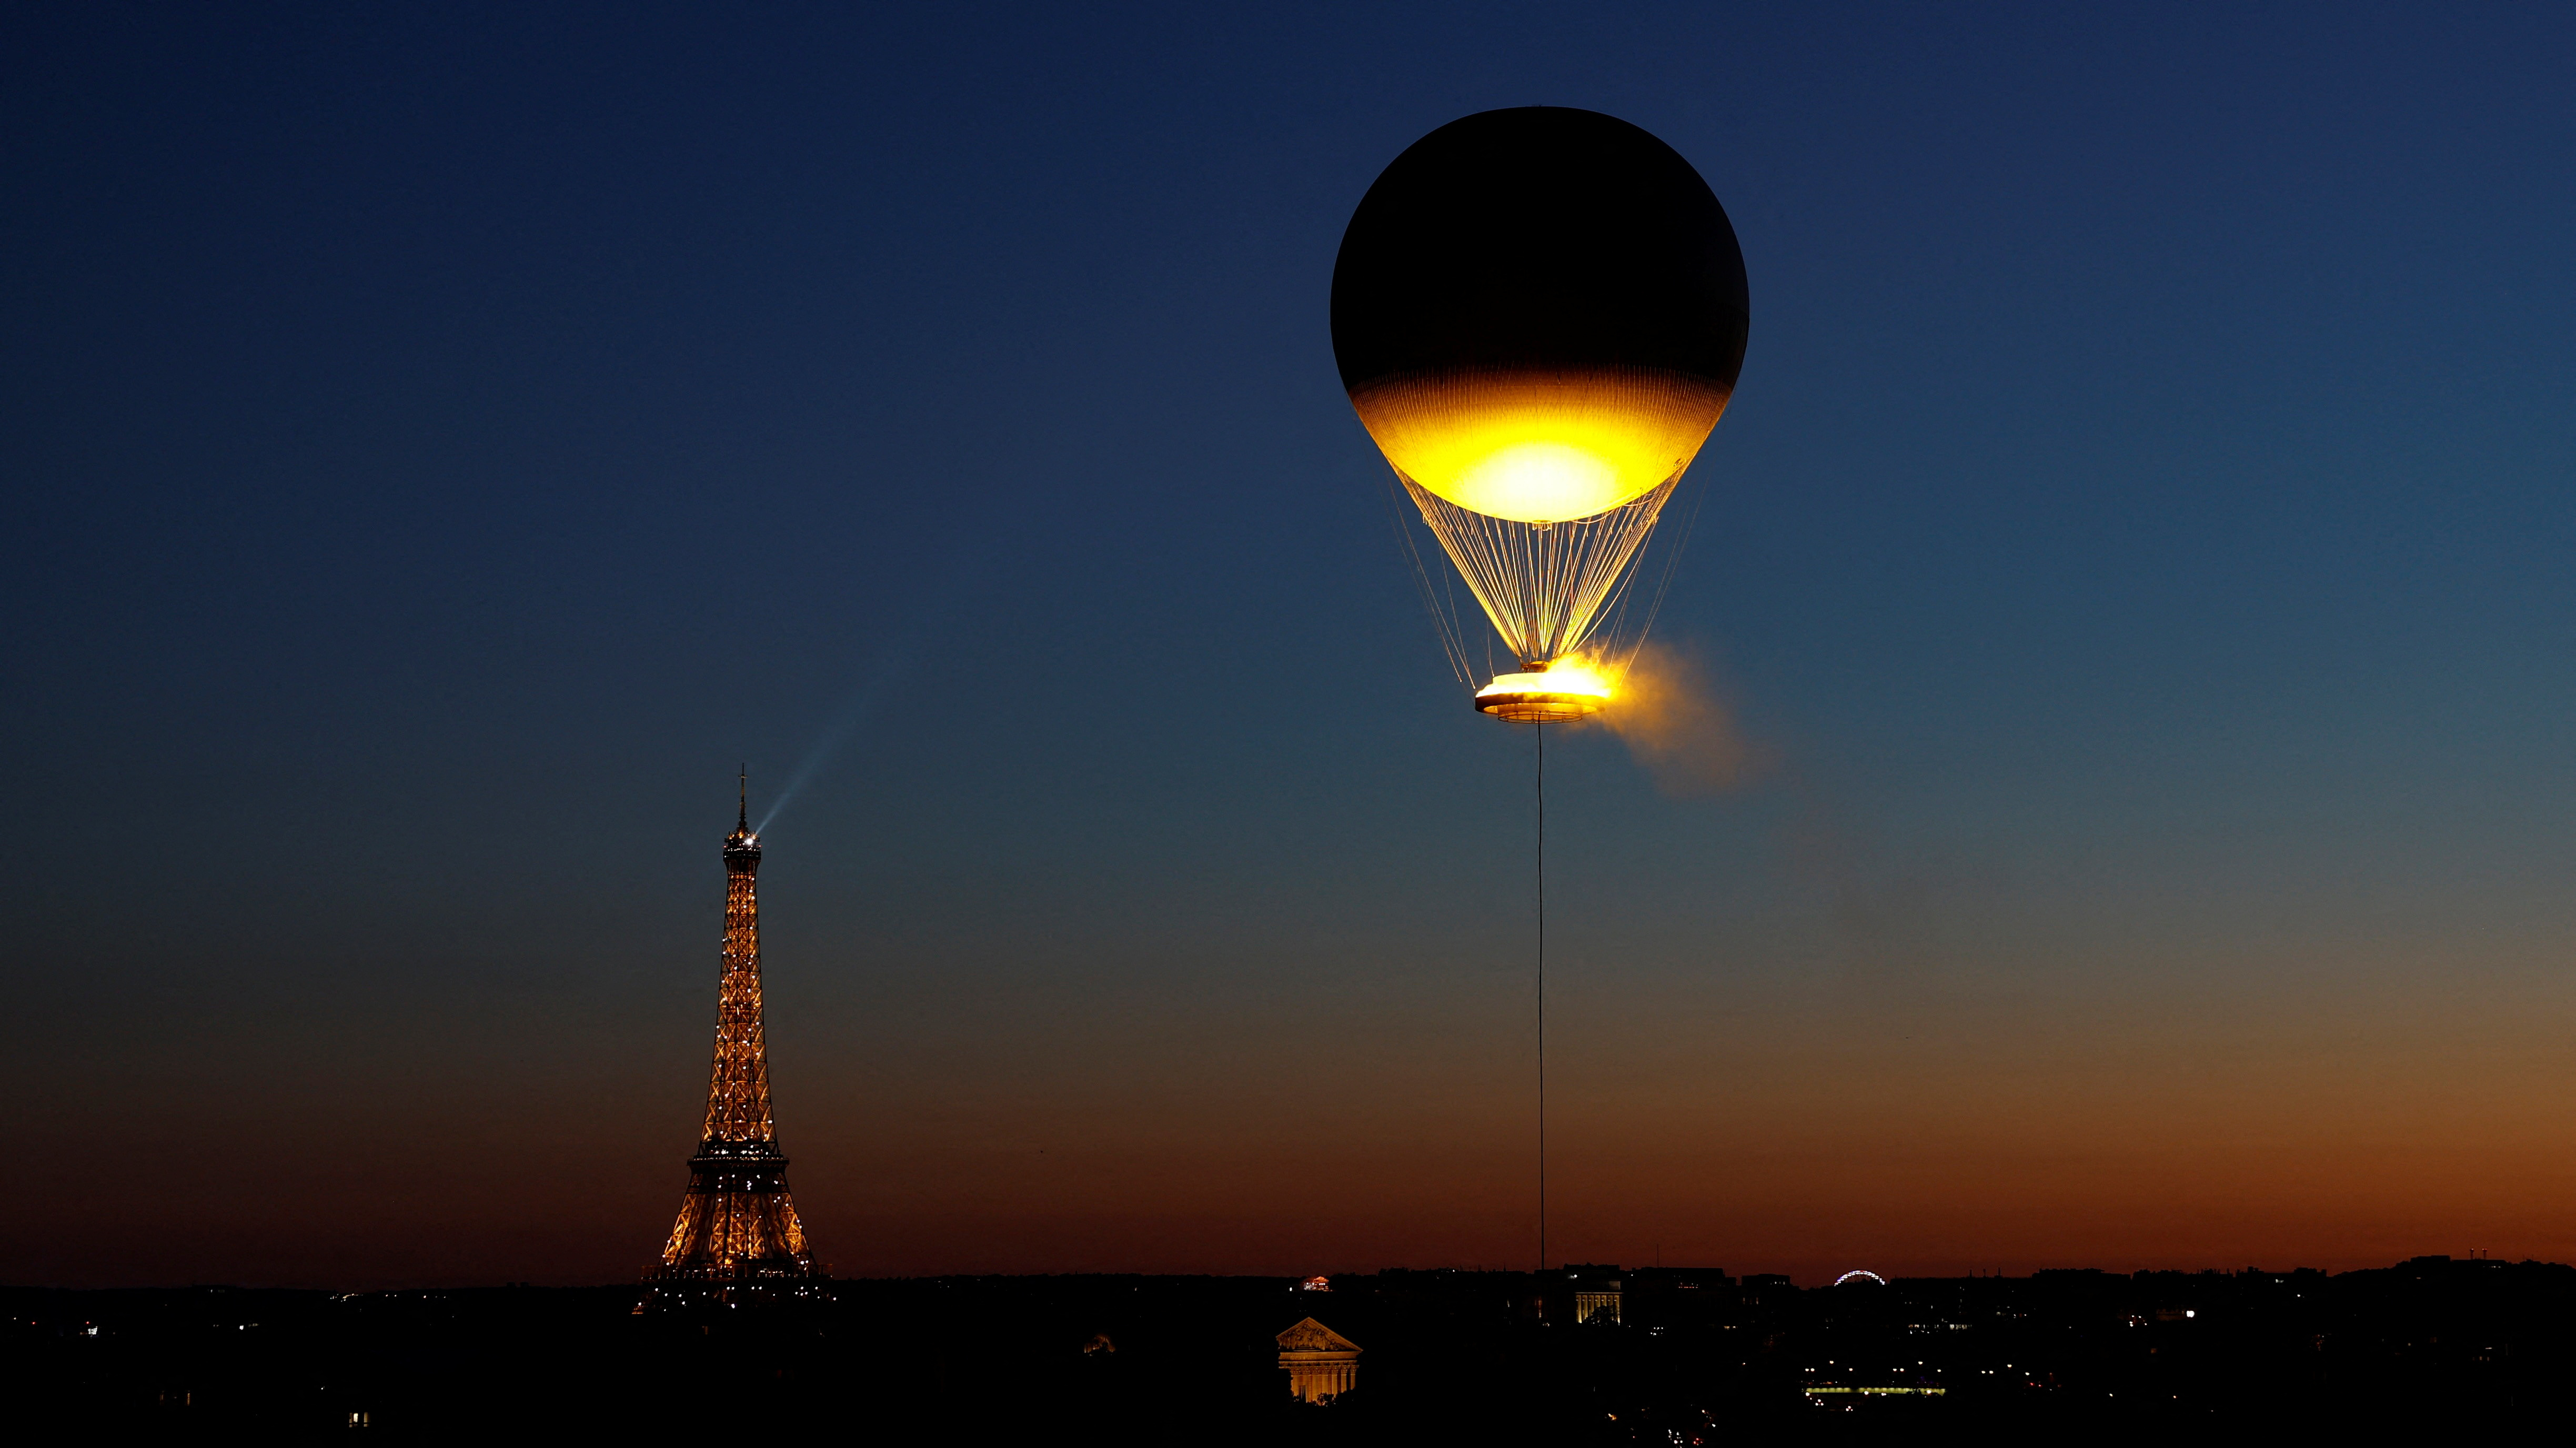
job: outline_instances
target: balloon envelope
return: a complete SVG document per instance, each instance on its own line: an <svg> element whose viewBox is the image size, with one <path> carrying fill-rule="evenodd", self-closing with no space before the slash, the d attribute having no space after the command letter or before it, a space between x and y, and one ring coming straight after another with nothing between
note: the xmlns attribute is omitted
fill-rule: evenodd
<svg viewBox="0 0 2576 1448"><path fill-rule="evenodd" d="M1473 114L1430 133L1400 155L1367 191L1346 231L1335 269L1331 306L1334 346L1344 384L1363 422L1393 466L1422 488L1467 510L1517 523L1551 523L1596 515L1644 496L1685 469L1728 403L1743 355L1749 317L1742 255L1723 208L1690 163L1648 132L1612 117L1578 109L1534 107Z"/></svg>

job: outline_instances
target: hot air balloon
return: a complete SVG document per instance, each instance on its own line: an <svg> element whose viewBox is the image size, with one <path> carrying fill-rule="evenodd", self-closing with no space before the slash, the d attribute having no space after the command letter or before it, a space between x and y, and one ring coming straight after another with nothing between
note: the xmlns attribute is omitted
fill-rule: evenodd
<svg viewBox="0 0 2576 1448"><path fill-rule="evenodd" d="M1627 589L1644 542L1731 397L1745 347L1749 310L1741 251L1723 207L1690 163L1652 134L1614 117L1575 108L1529 107L1472 114L1431 132L1395 158L1363 197L1345 233L1333 276L1330 323L1340 375L1359 417L1518 664L1476 691L1477 708L1511 721L1547 723L1582 718L1609 702L1612 671L1586 666L1582 648Z"/></svg>

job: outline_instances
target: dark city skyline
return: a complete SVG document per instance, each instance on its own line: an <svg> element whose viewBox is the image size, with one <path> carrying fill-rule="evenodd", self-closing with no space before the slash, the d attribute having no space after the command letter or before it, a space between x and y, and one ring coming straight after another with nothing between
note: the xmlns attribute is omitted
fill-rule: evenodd
<svg viewBox="0 0 2576 1448"><path fill-rule="evenodd" d="M630 1286L649 1268L700 1134L727 893L711 849L741 760L761 865L766 1044L814 1253L839 1279L982 1273L1319 1274L1530 1265L1529 734L1467 708L1388 527L1387 467L1344 393L1327 311L1337 245L1372 180L1434 127L1507 105L1597 109L1660 137L1722 198L1754 286L1741 378L1687 479L1688 538L1653 636L1684 736L1548 729L1549 1254L1557 1260L1916 1278L2060 1268L2377 1270L2427 1254L2576 1262L2576 891L2576 588L2576 188L2576 20L2549 9L1542 6L1137 8L191 7L19 7L0 23L6 607L6 1085L53 1183L12 1212L0 1284L32 1288Z"/></svg>

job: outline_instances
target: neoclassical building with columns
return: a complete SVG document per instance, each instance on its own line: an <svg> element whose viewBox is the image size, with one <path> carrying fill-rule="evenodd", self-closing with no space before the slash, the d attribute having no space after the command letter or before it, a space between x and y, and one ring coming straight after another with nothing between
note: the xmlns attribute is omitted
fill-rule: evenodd
<svg viewBox="0 0 2576 1448"><path fill-rule="evenodd" d="M1355 1385L1357 1361L1362 1349L1309 1316L1276 1336L1280 1368L1288 1373L1291 1394L1309 1404L1326 1404Z"/></svg>

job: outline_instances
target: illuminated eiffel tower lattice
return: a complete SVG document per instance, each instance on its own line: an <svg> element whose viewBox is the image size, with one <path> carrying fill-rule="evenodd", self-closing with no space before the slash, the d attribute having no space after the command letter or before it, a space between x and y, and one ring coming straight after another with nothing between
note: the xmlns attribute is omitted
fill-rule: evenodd
<svg viewBox="0 0 2576 1448"><path fill-rule="evenodd" d="M776 1141L767 1076L756 884L762 845L747 824L747 780L736 827L724 840L722 855L727 873L726 917L717 1027L705 1123L683 1203L639 1311L660 1301L677 1302L711 1295L730 1300L747 1291L764 1297L818 1277L785 1177L787 1159Z"/></svg>

